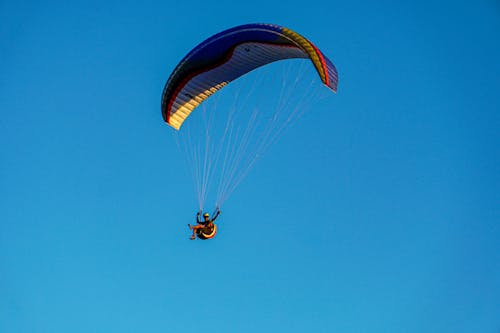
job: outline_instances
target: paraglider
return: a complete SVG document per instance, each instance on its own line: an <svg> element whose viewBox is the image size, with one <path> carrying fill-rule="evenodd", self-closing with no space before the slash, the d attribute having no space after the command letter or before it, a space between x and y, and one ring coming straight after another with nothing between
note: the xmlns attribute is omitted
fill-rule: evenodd
<svg viewBox="0 0 500 333"><path fill-rule="evenodd" d="M332 62L311 42L297 33L287 28L271 24L248 24L229 29L212 36L197 46L184 57L171 74L163 91L162 98L162 114L166 123L178 130L191 112L210 96L225 86L230 82L257 68L276 61L294 58L301 58L310 59L324 84L336 93L338 81L338 77L336 69Z"/></svg>
<svg viewBox="0 0 500 333"><path fill-rule="evenodd" d="M203 220L200 219L201 211L197 212L196 219L197 225L188 224L189 229L192 230L192 234L190 238L191 240L195 240L197 235L199 239L209 239L214 237L217 231L217 227L214 222L220 214L220 209L216 207L216 210L211 219L210 214L206 213L203 214Z"/></svg>
<svg viewBox="0 0 500 333"><path fill-rule="evenodd" d="M298 107L289 107L287 103L283 103L271 110L262 110L254 106L253 110L235 111L236 107L218 112L227 113L224 121L214 120L217 108L207 111L203 106L199 120L201 124L198 128L193 124L192 134L185 122L195 109L203 104L211 96L235 80L254 70L275 62L288 59L309 59L321 81L333 92L337 92L338 76L335 66L311 41L289 29L275 24L246 24L223 31L210 37L195 47L180 61L171 74L163 90L161 105L163 120L176 130L177 145L185 151L188 164L195 184L200 212L197 215L198 226L189 226L193 233L191 238L209 239L215 236L217 229L213 221L221 214L218 208L212 218L204 215L205 221L198 220L208 193L216 190L216 207L220 207L248 173L256 160L276 139L285 127L299 114ZM248 115L247 119L243 121L239 120L236 115ZM187 130L181 130L182 125L187 126ZM187 133L185 139L181 133ZM310 100L309 96L303 100Z"/></svg>

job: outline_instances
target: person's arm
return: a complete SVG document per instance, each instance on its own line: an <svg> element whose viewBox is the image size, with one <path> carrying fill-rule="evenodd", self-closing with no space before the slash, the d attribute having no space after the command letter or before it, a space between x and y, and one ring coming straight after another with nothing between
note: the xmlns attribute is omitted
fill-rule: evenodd
<svg viewBox="0 0 500 333"><path fill-rule="evenodd" d="M217 206L216 211L212 219L212 222L214 222L220 214L220 212L221 212L219 208Z"/></svg>
<svg viewBox="0 0 500 333"><path fill-rule="evenodd" d="M196 220L199 225L202 221L200 219L201 214L201 210L197 212L196 219Z"/></svg>

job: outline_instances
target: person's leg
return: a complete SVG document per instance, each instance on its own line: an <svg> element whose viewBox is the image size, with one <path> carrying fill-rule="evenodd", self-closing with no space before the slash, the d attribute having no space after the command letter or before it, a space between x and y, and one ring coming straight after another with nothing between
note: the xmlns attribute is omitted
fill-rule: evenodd
<svg viewBox="0 0 500 333"><path fill-rule="evenodd" d="M196 239L196 234L197 230L203 228L203 226L199 225L193 226L189 224L188 225L189 227L192 231L192 236L189 238L192 240Z"/></svg>

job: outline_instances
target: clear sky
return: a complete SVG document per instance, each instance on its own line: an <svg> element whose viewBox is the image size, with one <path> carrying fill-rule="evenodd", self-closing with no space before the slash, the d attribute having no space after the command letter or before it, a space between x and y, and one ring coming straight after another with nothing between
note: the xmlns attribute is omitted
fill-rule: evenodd
<svg viewBox="0 0 500 333"><path fill-rule="evenodd" d="M500 6L497 1L328 1L302 2L266 0L241 1L3 1L0 9L0 332L121 332L497 332L500 328ZM172 136L172 129L161 120L160 101L163 85L179 60L198 42L226 28L255 21L286 25L311 39L339 68L339 93L306 114L280 138L222 208L217 238L209 241L189 241L186 224L193 221L197 206L190 178Z"/></svg>

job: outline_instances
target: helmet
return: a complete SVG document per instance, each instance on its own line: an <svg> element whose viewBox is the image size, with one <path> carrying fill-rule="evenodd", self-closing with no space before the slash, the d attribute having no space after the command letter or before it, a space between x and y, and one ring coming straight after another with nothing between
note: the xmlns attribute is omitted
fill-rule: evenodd
<svg viewBox="0 0 500 333"><path fill-rule="evenodd" d="M209 214L208 213L204 213L203 216L205 217L209 217Z"/></svg>

